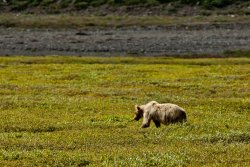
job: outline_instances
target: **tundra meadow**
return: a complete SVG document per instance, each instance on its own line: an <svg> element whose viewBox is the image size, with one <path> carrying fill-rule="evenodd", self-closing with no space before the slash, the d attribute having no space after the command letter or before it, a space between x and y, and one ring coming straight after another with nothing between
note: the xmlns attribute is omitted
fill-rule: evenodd
<svg viewBox="0 0 250 167"><path fill-rule="evenodd" d="M158 58L113 57L109 58L91 57L21 57L0 57L0 166L137 166L250 166L250 59L248 58L196 59ZM147 129L140 129L141 121L133 121L135 104L143 104L152 101L176 103L187 110L188 122L183 124L174 124L157 128L153 124Z"/></svg>
<svg viewBox="0 0 250 167"><path fill-rule="evenodd" d="M58 57L54 56L42 57L0 57L0 166L136 166L234 166L250 166L250 58L221 58L185 59L158 57L149 58L121 57L102 58L98 57ZM183 124L174 124L157 128L153 124L147 129L140 129L141 121L133 121L135 104L143 104L154 99L160 103L167 102L177 104L187 110L188 122Z"/></svg>

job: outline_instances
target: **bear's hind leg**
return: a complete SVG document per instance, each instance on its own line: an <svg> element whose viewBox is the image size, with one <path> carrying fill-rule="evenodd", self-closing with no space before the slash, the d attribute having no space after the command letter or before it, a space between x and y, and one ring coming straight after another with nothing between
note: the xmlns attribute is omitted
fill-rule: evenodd
<svg viewBox="0 0 250 167"><path fill-rule="evenodd" d="M157 128L160 127L160 122L156 120L154 120L152 121L156 124L155 125Z"/></svg>

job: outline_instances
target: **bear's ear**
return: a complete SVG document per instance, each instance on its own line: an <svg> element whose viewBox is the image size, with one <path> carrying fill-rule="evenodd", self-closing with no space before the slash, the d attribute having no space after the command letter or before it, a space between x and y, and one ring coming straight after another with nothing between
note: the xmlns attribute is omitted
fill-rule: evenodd
<svg viewBox="0 0 250 167"><path fill-rule="evenodd" d="M135 110L139 110L141 108L137 105L135 105Z"/></svg>
<svg viewBox="0 0 250 167"><path fill-rule="evenodd" d="M142 108L140 106L136 105L135 106L135 110L138 111L142 111Z"/></svg>

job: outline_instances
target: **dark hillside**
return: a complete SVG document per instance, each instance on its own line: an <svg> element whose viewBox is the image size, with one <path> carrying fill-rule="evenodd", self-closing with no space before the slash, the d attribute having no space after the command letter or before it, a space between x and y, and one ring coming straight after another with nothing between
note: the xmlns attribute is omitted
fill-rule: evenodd
<svg viewBox="0 0 250 167"><path fill-rule="evenodd" d="M134 14L133 12L137 11L139 15L148 11L150 11L146 13L159 14L159 13L166 14L175 14L184 9L189 9L189 13L195 12L197 8L205 14L204 10L212 11L217 10L226 10L228 14L234 13L250 15L250 0L0 0L0 12L18 12L22 11L31 13L34 12L57 13L68 12L75 12L94 11L96 14L100 9L100 13L105 13L103 10L107 11L106 13L109 14L110 12L119 13L124 14L122 13Z"/></svg>

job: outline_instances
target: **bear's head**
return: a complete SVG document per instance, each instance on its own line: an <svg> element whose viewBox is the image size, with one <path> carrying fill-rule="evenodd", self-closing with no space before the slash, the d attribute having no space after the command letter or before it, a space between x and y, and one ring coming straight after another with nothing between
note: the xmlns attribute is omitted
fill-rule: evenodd
<svg viewBox="0 0 250 167"><path fill-rule="evenodd" d="M144 113L143 108L142 106L135 105L135 115L134 120L139 121L139 119L143 117L143 111Z"/></svg>

